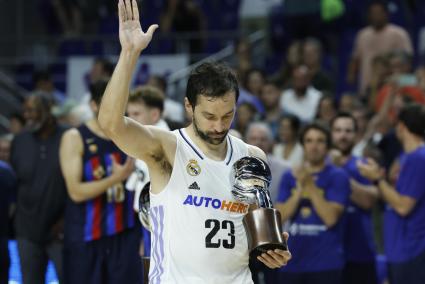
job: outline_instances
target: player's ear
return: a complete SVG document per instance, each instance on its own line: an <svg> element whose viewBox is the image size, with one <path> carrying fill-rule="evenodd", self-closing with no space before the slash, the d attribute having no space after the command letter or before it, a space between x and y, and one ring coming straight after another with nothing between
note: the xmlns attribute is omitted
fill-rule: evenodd
<svg viewBox="0 0 425 284"><path fill-rule="evenodd" d="M193 113L194 109L190 102L189 101L187 97L185 97L184 100L184 105L187 113L190 118L193 118Z"/></svg>

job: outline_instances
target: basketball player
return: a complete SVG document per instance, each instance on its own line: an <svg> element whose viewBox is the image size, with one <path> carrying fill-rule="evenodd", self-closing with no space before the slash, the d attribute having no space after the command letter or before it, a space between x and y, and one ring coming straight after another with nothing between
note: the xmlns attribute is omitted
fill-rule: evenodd
<svg viewBox="0 0 425 284"><path fill-rule="evenodd" d="M140 237L140 232L133 208L133 193L124 189L124 182L134 169L133 162L122 153L112 141L108 139L99 127L97 119L93 118L79 127L68 130L63 137L60 148L60 162L69 195L67 202L65 218L64 275L66 283L141 283L141 261L138 253ZM107 81L98 81L90 86L91 100L90 105L93 112L97 116L99 103L106 87Z"/></svg>
<svg viewBox="0 0 425 284"><path fill-rule="evenodd" d="M346 172L350 179L350 200L345 212L344 237L346 262L343 272L343 282L346 284L354 284L358 283L367 284L373 284L377 283L375 262L376 256L375 246L373 238L372 210L378 196L377 188L372 185L366 178L362 177L357 166L361 159L352 155L352 150L355 145L355 140L358 129L357 122L353 116L348 113L340 112L330 121L333 150L335 154L331 155L334 164L342 168Z"/></svg>
<svg viewBox="0 0 425 284"><path fill-rule="evenodd" d="M252 155L265 159L265 154L257 148L246 144L228 133L234 114L239 91L236 79L232 72L222 65L211 63L202 64L191 73L186 91L185 108L192 120L188 127L171 132L140 124L124 116L130 80L140 53L148 45L158 25L151 26L145 34L140 28L138 7L135 0L130 5L130 0L122 1L118 3L120 22L120 41L122 49L116 68L107 88L99 111L99 123L107 135L127 154L143 161L148 165L151 180L150 213L152 228L152 244L150 272L149 279L151 283L252 283L251 274L248 267L247 237L242 222L242 218L248 209L247 205L236 202L233 198L229 176L232 164L243 156ZM271 268L284 266L291 257L289 251L275 250L262 254L258 259Z"/></svg>

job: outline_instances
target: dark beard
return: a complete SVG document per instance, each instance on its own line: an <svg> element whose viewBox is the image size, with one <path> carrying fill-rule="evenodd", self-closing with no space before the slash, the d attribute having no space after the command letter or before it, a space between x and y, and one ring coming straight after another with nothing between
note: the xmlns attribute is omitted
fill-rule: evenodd
<svg viewBox="0 0 425 284"><path fill-rule="evenodd" d="M336 147L342 154L343 156L347 156L351 155L352 149L353 149L355 145L353 145L355 144L351 145L345 149L343 149Z"/></svg>
<svg viewBox="0 0 425 284"><path fill-rule="evenodd" d="M227 136L229 130L226 130L224 134L221 139L215 138L211 138L208 134L207 132L204 132L199 129L196 122L195 118L193 116L193 123L195 131L195 132L201 139L210 144L214 145L218 145L222 143L225 139Z"/></svg>

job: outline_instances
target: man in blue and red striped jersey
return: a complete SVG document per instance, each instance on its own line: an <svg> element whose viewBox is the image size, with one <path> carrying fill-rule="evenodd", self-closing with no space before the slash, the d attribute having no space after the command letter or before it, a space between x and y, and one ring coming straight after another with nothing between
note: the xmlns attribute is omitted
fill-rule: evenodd
<svg viewBox="0 0 425 284"><path fill-rule="evenodd" d="M138 252L140 235L133 208L133 194L124 189L124 182L134 169L134 162L118 149L113 142L104 135L99 126L96 118L94 118L81 126L70 130L65 133L61 143L60 152L61 167L66 183L69 196L65 217L65 250L64 267L66 283L141 283L141 264ZM98 108L107 83L102 80L91 85L91 107L96 117Z"/></svg>

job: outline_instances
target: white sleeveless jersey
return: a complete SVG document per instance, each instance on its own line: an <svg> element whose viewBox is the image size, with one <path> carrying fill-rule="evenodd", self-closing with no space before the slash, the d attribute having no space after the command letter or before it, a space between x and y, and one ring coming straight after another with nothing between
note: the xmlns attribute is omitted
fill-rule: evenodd
<svg viewBox="0 0 425 284"><path fill-rule="evenodd" d="M241 140L228 134L227 141L227 155L223 161L215 161L208 158L201 151L190 139L184 129L172 131L177 137L177 145L174 164L170 180L168 184L160 194L150 194L150 220L152 228L151 241L151 259L149 275L149 283L180 283L185 284L192 283L196 284L203 283L253 283L248 265L249 258L246 233L242 222L242 218L248 210L248 205L236 201L231 194L230 171L233 164L236 160L248 155L248 146Z"/></svg>

